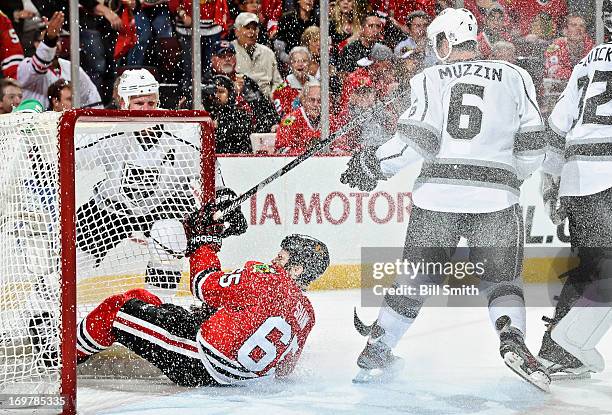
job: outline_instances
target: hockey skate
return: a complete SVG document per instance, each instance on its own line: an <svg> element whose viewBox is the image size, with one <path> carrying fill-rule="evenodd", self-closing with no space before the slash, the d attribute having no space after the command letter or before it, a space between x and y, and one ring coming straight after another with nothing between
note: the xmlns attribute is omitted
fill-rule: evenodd
<svg viewBox="0 0 612 415"><path fill-rule="evenodd" d="M544 334L541 347L538 356L539 361L546 367L551 374L550 376L552 381L560 380L581 379L590 378L591 371L578 359L560 346L552 339L550 329L548 329Z"/></svg>
<svg viewBox="0 0 612 415"><path fill-rule="evenodd" d="M507 316L502 316L496 322L496 329L498 330L500 338L500 353L503 358L506 365L515 373L542 391L549 392L550 378L547 370L531 353L526 346L524 342L522 333L511 326L511 319Z"/></svg>
<svg viewBox="0 0 612 415"><path fill-rule="evenodd" d="M390 347L380 340L384 334L384 329L379 326L374 322L370 327L363 324L355 312L354 319L354 323L356 328L359 333L365 336L369 336L366 346L357 359L357 364L361 370L358 373L353 379L353 383L371 383L388 381L394 378L400 372L404 365L404 360L392 354Z"/></svg>

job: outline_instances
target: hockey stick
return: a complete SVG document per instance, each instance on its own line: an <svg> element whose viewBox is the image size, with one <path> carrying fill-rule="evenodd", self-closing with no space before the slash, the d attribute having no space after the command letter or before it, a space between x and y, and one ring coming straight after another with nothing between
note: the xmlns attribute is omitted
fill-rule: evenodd
<svg viewBox="0 0 612 415"><path fill-rule="evenodd" d="M306 151L278 170L251 188L234 200L225 208L216 212L213 216L213 220L218 220L223 217L226 213L232 211L248 199L257 193L270 183L289 172L309 158L326 147L339 137L347 133L359 125L364 124L372 120L377 113L386 107L409 93L408 90L387 101L382 102L372 108L367 110L333 133L326 139L320 141Z"/></svg>

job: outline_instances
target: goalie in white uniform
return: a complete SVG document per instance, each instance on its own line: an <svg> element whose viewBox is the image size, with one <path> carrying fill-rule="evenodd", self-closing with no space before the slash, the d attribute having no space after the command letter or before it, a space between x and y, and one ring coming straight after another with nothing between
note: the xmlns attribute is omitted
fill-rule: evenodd
<svg viewBox="0 0 612 415"><path fill-rule="evenodd" d="M604 368L604 360L595 347L612 324L612 196L612 43L603 43L592 49L574 68L567 85L549 117L549 151L543 168L552 175L544 177L543 196L553 223L560 224L568 217L571 244L578 252L580 264L565 281L553 318L544 318L549 323L539 354L552 373L575 375L585 375L589 372L601 372ZM612 2L605 0L602 6L604 26L612 31Z"/></svg>
<svg viewBox="0 0 612 415"><path fill-rule="evenodd" d="M526 323L521 270L524 239L521 208L518 204L521 182L543 162L545 149L544 124L536 101L533 81L526 71L507 62L477 60L477 23L472 13L465 9L445 9L428 27L428 35L440 60L447 63L428 68L411 79L411 106L400 118L396 135L377 149L366 148L353 156L340 180L363 191L372 191L379 180L385 180L409 164L424 161L412 193L414 204L408 227L403 257L414 264L423 261L443 264L449 261L448 252L456 247L461 237L468 239L471 263L484 263L484 273L480 278L480 293L486 294L490 317L500 338L500 352L506 364L519 375L540 389L548 390L550 380L545 368L530 353L524 342ZM357 362L361 370L354 382L367 382L381 374L394 373L401 361L391 351L416 318L425 300L423 295L386 295L384 304L374 325L368 329L362 326L360 332L370 337ZM441 284L445 276L420 273L415 276L399 275L394 285L408 292L424 284Z"/></svg>
<svg viewBox="0 0 612 415"><path fill-rule="evenodd" d="M103 165L105 177L95 185L92 198L77 210L77 246L83 251L93 256L97 267L110 250L135 232L143 232L146 237L150 256L145 278L149 288L175 289L181 277L181 262L186 244L184 233L175 219L181 219L196 207L196 197L200 174L200 133L195 125L183 124L169 132L162 123L140 131L120 132L97 138L93 142L77 143L75 154L78 168L87 169ZM151 73L144 69L126 70L121 76L118 87L121 109L148 110L157 109L159 100L159 85ZM239 208L225 217L226 221L235 223L231 228L238 234L246 231L247 223ZM236 197L234 192L225 187L217 163L215 180L218 200Z"/></svg>

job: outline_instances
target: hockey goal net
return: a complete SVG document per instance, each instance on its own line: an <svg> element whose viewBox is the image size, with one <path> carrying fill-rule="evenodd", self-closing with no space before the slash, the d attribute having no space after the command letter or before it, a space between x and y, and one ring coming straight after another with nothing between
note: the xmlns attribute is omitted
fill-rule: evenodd
<svg viewBox="0 0 612 415"><path fill-rule="evenodd" d="M0 398L24 393L62 397L64 413L74 412L76 405L76 363L75 355L77 322L106 296L139 287L150 288L179 302L189 300L186 263L180 248L185 239L176 228L164 226L168 220L177 219L214 195L215 160L212 124L205 111L142 111L72 110L62 114L51 112L41 114L19 113L0 116Z"/></svg>

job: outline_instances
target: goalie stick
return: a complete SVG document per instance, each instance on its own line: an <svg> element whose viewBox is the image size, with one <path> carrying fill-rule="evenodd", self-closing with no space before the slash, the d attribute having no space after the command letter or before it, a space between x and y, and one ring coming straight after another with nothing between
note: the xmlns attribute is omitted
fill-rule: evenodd
<svg viewBox="0 0 612 415"><path fill-rule="evenodd" d="M347 133L362 123L364 124L372 120L377 113L392 103L408 94L409 90L399 94L390 100L382 102L356 117L348 123L325 139L320 141L306 151L278 170L245 192L235 199L226 207L216 212L213 216L213 220L218 220L223 217L226 213L232 211L273 181L289 172L309 158L329 145L337 138Z"/></svg>

